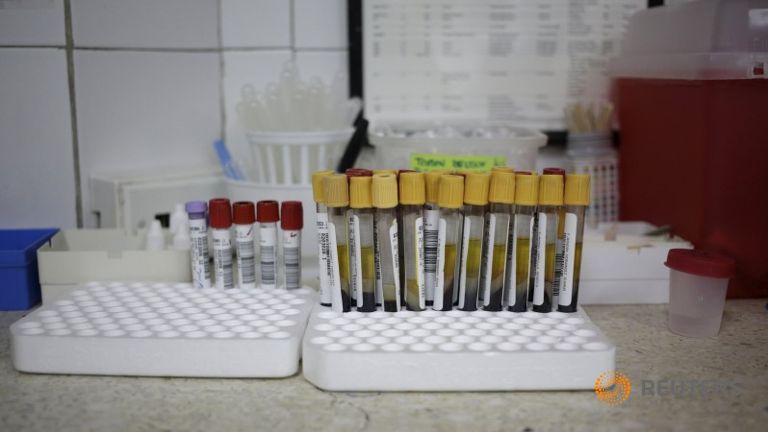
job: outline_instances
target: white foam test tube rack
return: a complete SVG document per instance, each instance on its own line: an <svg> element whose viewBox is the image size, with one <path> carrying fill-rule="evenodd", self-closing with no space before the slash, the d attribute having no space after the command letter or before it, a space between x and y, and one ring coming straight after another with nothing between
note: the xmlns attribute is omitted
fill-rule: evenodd
<svg viewBox="0 0 768 432"><path fill-rule="evenodd" d="M316 297L312 289L283 290L199 289L187 283L108 282L104 283L89 283L62 299L38 309L11 325L12 360L15 368L21 372L43 373L134 376L204 377L285 377L298 372L302 337L308 316Z"/></svg>
<svg viewBox="0 0 768 432"><path fill-rule="evenodd" d="M500 391L523 390L567 390L592 389L599 375L614 369L615 347L580 309L575 313L525 313L477 311L414 311L360 313L352 312L342 314L317 307L312 313L303 342L303 371L305 378L321 389L333 391Z"/></svg>

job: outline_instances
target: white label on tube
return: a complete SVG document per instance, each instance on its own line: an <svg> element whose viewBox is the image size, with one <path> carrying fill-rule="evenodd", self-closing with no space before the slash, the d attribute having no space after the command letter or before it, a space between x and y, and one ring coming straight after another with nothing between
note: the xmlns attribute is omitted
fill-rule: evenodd
<svg viewBox="0 0 768 432"><path fill-rule="evenodd" d="M577 223L577 216L573 213L565 213L563 245L563 266L562 283L558 300L558 304L564 306L570 306L573 299L573 290L575 262L576 258L575 254Z"/></svg>
<svg viewBox="0 0 768 432"><path fill-rule="evenodd" d="M276 223L261 223L259 226L260 264L261 284L262 288L274 289L276 286L276 272L277 250L277 230Z"/></svg>
<svg viewBox="0 0 768 432"><path fill-rule="evenodd" d="M383 285L381 263L381 253L378 236L378 227L374 224L373 236L374 244L374 255L375 277L375 286L374 288L377 307L383 304Z"/></svg>
<svg viewBox="0 0 768 432"><path fill-rule="evenodd" d="M255 256L254 235L253 224L235 224L235 230L236 250L238 273L238 279L240 288L255 288Z"/></svg>
<svg viewBox="0 0 768 432"><path fill-rule="evenodd" d="M233 278L232 253L232 247L229 229L212 229L214 256L214 263L216 287L220 289L228 289L234 287Z"/></svg>
<svg viewBox="0 0 768 432"><path fill-rule="evenodd" d="M283 230L283 263L286 289L297 289L301 287L301 256L300 252L301 244L301 231L297 230Z"/></svg>
<svg viewBox="0 0 768 432"><path fill-rule="evenodd" d="M189 226L191 246L190 250L193 284L195 288L210 288L211 284L210 270L208 264L209 257L208 252L207 220L204 218L189 219Z"/></svg>
<svg viewBox="0 0 768 432"><path fill-rule="evenodd" d="M563 281L563 265L564 241L559 235L560 225L564 224L564 220L560 220L559 214L557 217L557 222L555 248L554 273L553 286L553 305L557 305L557 300Z"/></svg>
<svg viewBox="0 0 768 432"><path fill-rule="evenodd" d="M395 291L396 307L399 312L400 308L401 300L400 295L400 280L399 276L400 272L399 265L399 255L398 251L399 247L398 234L398 229L397 220L393 220L393 222L389 232L391 247L391 252L393 260L393 267Z"/></svg>
<svg viewBox="0 0 768 432"><path fill-rule="evenodd" d="M318 236L319 260L320 301L322 305L331 305L331 288L330 284L331 278L330 274L331 266L329 261L330 245L328 227L328 214L325 212L320 212L316 214Z"/></svg>
<svg viewBox="0 0 768 432"><path fill-rule="evenodd" d="M440 220L440 210L424 210L424 274L426 298L427 301L433 301L437 287L437 268L438 240Z"/></svg>
<svg viewBox="0 0 768 432"><path fill-rule="evenodd" d="M349 219L349 251L351 290L352 300L357 299L357 307L363 307L362 290L362 271L359 216L353 214Z"/></svg>
<svg viewBox="0 0 768 432"><path fill-rule="evenodd" d="M506 299L505 306L514 306L516 301L517 282L516 271L517 237L515 238L518 220L518 215L512 215L510 220L509 229L507 237L508 241L507 248L507 259L505 269L505 293Z"/></svg>
<svg viewBox="0 0 768 432"><path fill-rule="evenodd" d="M336 237L336 227L332 222L328 222L329 253L328 266L329 284L331 295L332 310L339 312L343 312L343 303L341 289L341 285L338 252Z"/></svg>
<svg viewBox="0 0 768 432"><path fill-rule="evenodd" d="M417 282L419 295L418 302L420 309L425 309L425 287L424 264L424 232L423 217L418 217L415 222L415 231L416 239L415 243L416 247L416 251L415 255L417 263Z"/></svg>
<svg viewBox="0 0 768 432"><path fill-rule="evenodd" d="M481 278L482 282L481 289L484 294L483 297L483 305L490 305L493 260L496 222L496 216L491 213L487 219L484 240L485 255L483 258L483 265L482 269L483 273Z"/></svg>
<svg viewBox="0 0 768 432"><path fill-rule="evenodd" d="M445 219L440 219L439 222L438 234L437 255L436 278L434 296L433 309L441 311L444 306L444 291L445 249L446 227L446 223Z"/></svg>
<svg viewBox="0 0 768 432"><path fill-rule="evenodd" d="M544 300L545 280L545 268L546 262L545 251L546 245L547 217L547 213L537 213L537 229L535 230L536 252L534 278L534 287L533 304L538 306L543 304Z"/></svg>
<svg viewBox="0 0 768 432"><path fill-rule="evenodd" d="M461 268L460 275L460 281L458 297L458 304L459 308L463 308L465 299L466 281L467 274L466 270L468 253L470 238L470 234L471 218L467 215L464 219L462 246Z"/></svg>

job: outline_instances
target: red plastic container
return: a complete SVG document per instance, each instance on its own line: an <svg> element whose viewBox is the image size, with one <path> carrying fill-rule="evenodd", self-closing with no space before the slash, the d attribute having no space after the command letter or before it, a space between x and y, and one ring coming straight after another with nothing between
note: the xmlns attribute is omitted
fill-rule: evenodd
<svg viewBox="0 0 768 432"><path fill-rule="evenodd" d="M768 109L768 87L764 59L768 60L766 27L752 31L754 2L736 0L730 2L704 1L642 14L631 22L625 41L625 51L618 63L616 93L621 134L620 157L620 217L624 220L645 220L657 225L671 225L674 233L692 242L696 247L720 252L736 259L737 269L728 291L728 297L755 297L768 295ZM685 38L692 18L710 17L696 31L695 37ZM676 40L671 49L662 45L665 35ZM712 52L702 53L702 45L708 43ZM684 42L695 45L687 53ZM649 30L648 25L660 25L659 29ZM768 20L768 12L757 18ZM643 38L654 39L644 45Z"/></svg>

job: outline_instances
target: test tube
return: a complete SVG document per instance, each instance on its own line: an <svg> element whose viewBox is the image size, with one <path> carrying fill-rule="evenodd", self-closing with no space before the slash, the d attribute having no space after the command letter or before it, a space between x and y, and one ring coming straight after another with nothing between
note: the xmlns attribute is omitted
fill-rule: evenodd
<svg viewBox="0 0 768 432"><path fill-rule="evenodd" d="M483 306L485 310L494 311L501 311L504 305L505 272L507 271L508 251L514 238L510 242L510 232L514 232L511 228L513 210L515 186L515 173L510 171L494 170L491 175L488 199L490 203L490 210L486 218L488 245L486 249L486 254L484 270L483 287L485 291ZM510 267L509 271L514 271L514 267Z"/></svg>
<svg viewBox="0 0 768 432"><path fill-rule="evenodd" d="M209 200L210 223L212 230L214 257L214 271L216 287L220 289L229 289L234 287L232 259L232 246L230 230L232 223L232 212L230 201L225 198L217 198Z"/></svg>
<svg viewBox="0 0 768 432"><path fill-rule="evenodd" d="M276 275L277 257L277 223L280 219L279 214L279 207L277 201L271 200L257 201L256 210L256 219L259 225L260 276L260 284L262 288L269 289L274 289L277 285Z"/></svg>
<svg viewBox="0 0 768 432"><path fill-rule="evenodd" d="M349 234L350 272L351 288L352 292L357 292L356 305L358 310L364 312L372 312L376 310L375 284L374 235L374 212L372 206L371 190L372 176L351 176L349 180L350 210Z"/></svg>
<svg viewBox="0 0 768 432"><path fill-rule="evenodd" d="M209 257L208 249L207 208L207 203L202 201L190 201L185 204L185 209L188 215L189 221L190 252L193 286L196 288L210 288L211 284L210 270L208 265Z"/></svg>
<svg viewBox="0 0 768 432"><path fill-rule="evenodd" d="M283 269L283 275L286 289L297 289L301 287L301 231L303 228L303 209L301 201L282 201L280 212L281 216Z"/></svg>
<svg viewBox="0 0 768 432"><path fill-rule="evenodd" d="M541 176L539 180L539 195L535 226L535 241L533 299L532 311L546 313L553 311L553 301L555 278L557 230L559 209L563 204L563 176L546 174Z"/></svg>
<svg viewBox="0 0 768 432"><path fill-rule="evenodd" d="M312 173L312 180L313 198L316 203L316 221L318 236L318 250L320 294L320 304L324 306L331 306L332 301L331 294L331 271L332 267L329 260L330 252L330 244L328 230L328 214L324 196L323 177L334 174L332 170L323 170Z"/></svg>
<svg viewBox="0 0 768 432"><path fill-rule="evenodd" d="M564 205L558 208L558 217L556 243L555 254L555 270L553 289L553 308L559 303L557 301L562 283L563 261L565 209ZM542 170L542 174L549 175L561 175L565 183L566 173L564 169L556 167L549 167Z"/></svg>
<svg viewBox="0 0 768 432"><path fill-rule="evenodd" d="M537 175L526 172L518 172L515 176L515 212L513 222L514 239L511 243L513 250L508 256L505 287L509 287L507 291L507 310L515 312L526 312L528 301L532 300L533 293L532 284L533 280L532 267L531 238L533 238L536 206L538 201L538 189L539 181Z"/></svg>
<svg viewBox="0 0 768 432"><path fill-rule="evenodd" d="M583 236L586 211L590 203L590 176L583 174L570 174L566 176L564 198L565 210L562 284L558 301L558 311L571 313L577 311Z"/></svg>
<svg viewBox="0 0 768 432"><path fill-rule="evenodd" d="M235 229L235 245L238 273L238 279L240 288L252 289L256 287L255 268L254 224L255 220L255 207L253 202L247 201L241 201L233 203L233 218Z"/></svg>
<svg viewBox="0 0 768 432"><path fill-rule="evenodd" d="M399 233L396 210L398 203L398 187L396 175L391 173L375 174L372 178L372 204L375 209L375 254L377 303L382 304L385 311L392 312L400 311L401 304L400 293L398 238Z"/></svg>
<svg viewBox="0 0 768 432"><path fill-rule="evenodd" d="M423 173L415 172L402 172L399 177L399 198L401 214L403 225L402 232L404 257L403 261L405 268L404 274L406 283L405 292L405 300L407 308L414 311L423 311L426 306L424 279L423 241L423 207L425 203L425 177Z"/></svg>
<svg viewBox="0 0 768 432"><path fill-rule="evenodd" d="M334 174L323 177L324 194L329 218L328 228L330 244L330 253L329 260L332 267L331 271L332 305L334 310L340 312L349 312L351 308L351 302L348 245L348 224L347 211L349 203L349 194L347 177L342 174Z"/></svg>
<svg viewBox="0 0 768 432"><path fill-rule="evenodd" d="M478 300L482 300L480 296L481 270L485 247L484 243L485 225L485 215L487 210L490 173L466 173L465 177L464 190L464 223L463 230L461 280L458 301L459 310L472 311L477 310Z"/></svg>
<svg viewBox="0 0 768 432"><path fill-rule="evenodd" d="M358 252L353 248L354 244L352 236L352 211L348 211L347 214L349 219L347 223L349 232L348 233L350 260L349 259L350 273L351 306L356 307L358 303L360 287L356 282L356 273L358 272L357 263L357 259L351 255ZM363 168L354 167L344 170L349 182L352 177L363 176L367 176L369 177L373 175L373 171ZM350 191L350 200L351 198L351 189Z"/></svg>
<svg viewBox="0 0 768 432"><path fill-rule="evenodd" d="M424 250L424 278L426 305L431 307L433 304L437 282L438 237L439 233L440 213L438 202L439 186L439 180L442 175L448 173L448 170L440 169L425 173L425 185L426 189L425 198L425 204L423 212Z"/></svg>
<svg viewBox="0 0 768 432"><path fill-rule="evenodd" d="M443 311L451 310L453 305L454 292L458 292L460 280L460 260L457 259L459 248L461 244L462 220L461 208L463 203L464 189L464 178L461 176L444 174L440 178L438 188L438 203L440 210L438 249L437 286L433 305L433 309Z"/></svg>

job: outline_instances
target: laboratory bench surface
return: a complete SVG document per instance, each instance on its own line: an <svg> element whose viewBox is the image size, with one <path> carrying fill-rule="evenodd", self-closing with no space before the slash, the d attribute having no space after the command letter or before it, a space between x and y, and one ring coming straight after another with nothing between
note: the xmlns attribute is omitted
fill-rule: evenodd
<svg viewBox="0 0 768 432"><path fill-rule="evenodd" d="M197 379L37 375L16 372L11 364L8 328L23 312L0 312L0 402L0 431L139 431L168 430L234 431L245 430L421 430L481 430L528 431L557 430L766 430L768 419L768 315L765 299L727 301L722 331L717 339L691 339L671 334L666 327L667 305L585 306L590 317L617 346L617 370L631 379L631 396L622 404L614 407L598 400L593 391L561 392L415 393L332 393L318 390L299 375L284 379ZM698 391L691 395L691 384L697 384Z"/></svg>

